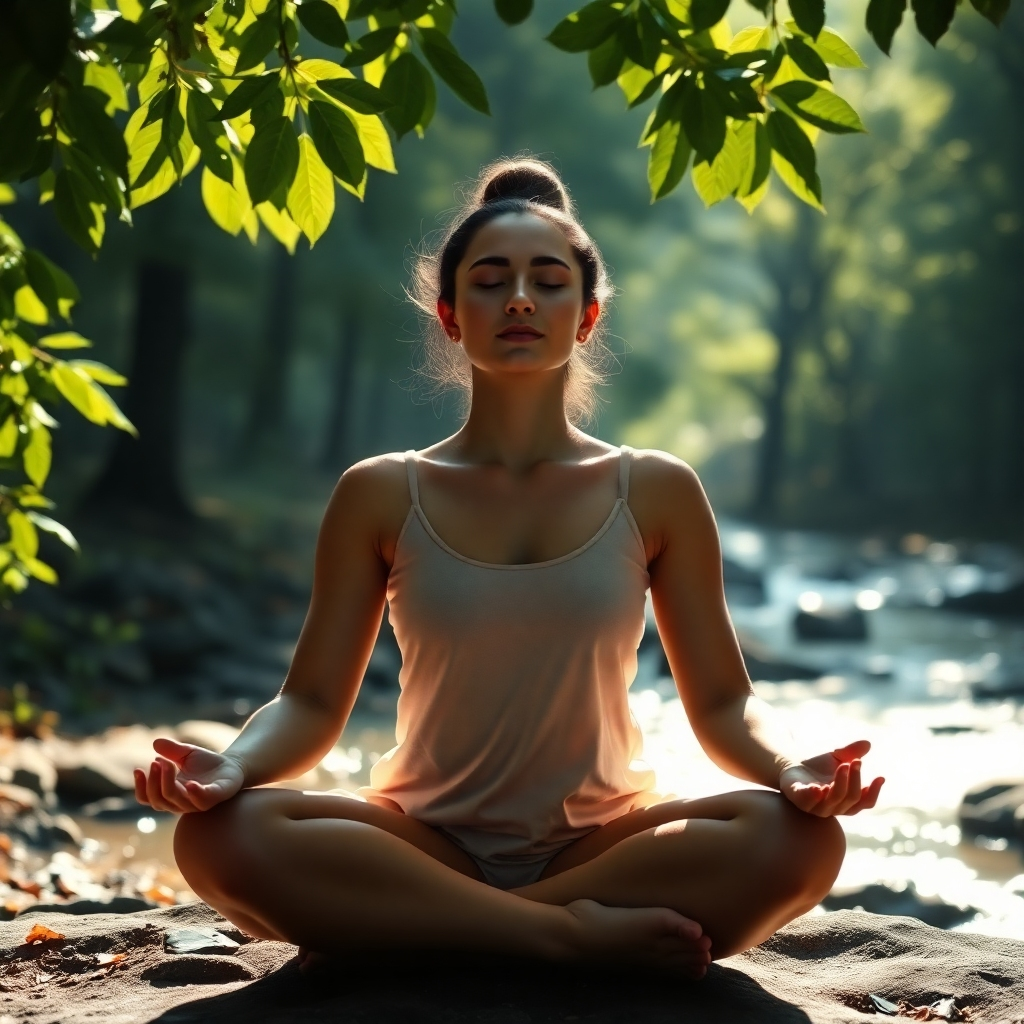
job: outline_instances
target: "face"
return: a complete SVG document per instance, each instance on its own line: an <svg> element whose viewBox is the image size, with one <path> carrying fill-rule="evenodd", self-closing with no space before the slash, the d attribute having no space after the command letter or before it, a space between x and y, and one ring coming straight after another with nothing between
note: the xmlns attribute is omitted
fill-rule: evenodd
<svg viewBox="0 0 1024 1024"><path fill-rule="evenodd" d="M470 362L480 370L492 372L532 372L559 369L569 361L575 345L586 343L601 309L596 301L584 308L582 271L569 243L559 228L544 218L533 214L509 213L492 219L476 233L455 273L455 308L440 300L437 312L450 339L463 345Z"/></svg>

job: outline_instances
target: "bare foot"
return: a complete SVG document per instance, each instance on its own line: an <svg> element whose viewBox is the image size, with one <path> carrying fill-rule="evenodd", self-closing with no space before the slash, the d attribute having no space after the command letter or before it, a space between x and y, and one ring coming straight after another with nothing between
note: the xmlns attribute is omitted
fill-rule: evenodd
<svg viewBox="0 0 1024 1024"><path fill-rule="evenodd" d="M331 959L330 955L307 949L300 946L296 957L299 961L299 969L302 974L307 976L318 971L329 963Z"/></svg>
<svg viewBox="0 0 1024 1024"><path fill-rule="evenodd" d="M579 923L575 945L576 952L581 958L636 963L667 969L695 978L703 978L711 961L711 938L703 933L699 924L668 908L629 908L609 907L588 899L570 902L566 908Z"/></svg>

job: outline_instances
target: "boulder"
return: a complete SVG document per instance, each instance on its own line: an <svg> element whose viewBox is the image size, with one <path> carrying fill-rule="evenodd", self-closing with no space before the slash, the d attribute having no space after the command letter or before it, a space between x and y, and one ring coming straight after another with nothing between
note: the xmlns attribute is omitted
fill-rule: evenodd
<svg viewBox="0 0 1024 1024"><path fill-rule="evenodd" d="M8 737L0 737L0 782L9 783L32 790L51 803L57 780L57 773L50 758L40 742L34 739L15 740Z"/></svg>
<svg viewBox="0 0 1024 1024"><path fill-rule="evenodd" d="M785 928L761 946L713 965L704 981L693 982L625 967L584 968L468 953L377 953L365 949L362 936L350 936L353 949L308 978L298 972L294 945L247 938L201 903L129 914L70 915L32 911L0 926L0 1016L42 1024L93 1024L98 1020L162 1024L302 1024L314 1020L390 1024L559 1024L576 1021L594 1024L855 1024L877 1013L929 1020L1020 1022L1024 1016L1024 942L937 930L912 919L849 911L805 916ZM206 933L211 928L241 944L231 952L212 944L208 953L168 953L167 936L184 929ZM57 933L30 946L23 940L36 923Z"/></svg>
<svg viewBox="0 0 1024 1024"><path fill-rule="evenodd" d="M1024 779L1009 779L989 782L973 788L966 793L959 809L959 820L962 833L968 837L984 836L1024 842Z"/></svg>

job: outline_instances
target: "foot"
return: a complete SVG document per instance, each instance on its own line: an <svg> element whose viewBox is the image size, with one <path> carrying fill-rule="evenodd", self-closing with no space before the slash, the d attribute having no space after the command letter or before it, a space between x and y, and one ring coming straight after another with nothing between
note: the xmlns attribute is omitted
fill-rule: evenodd
<svg viewBox="0 0 1024 1024"><path fill-rule="evenodd" d="M330 955L308 949L305 947L299 947L297 955L300 973L307 976L317 972L329 963L331 959Z"/></svg>
<svg viewBox="0 0 1024 1024"><path fill-rule="evenodd" d="M631 908L609 907L587 899L570 902L565 908L577 922L573 946L575 955L582 959L635 963L673 971L694 978L703 978L711 961L711 938L704 934L699 924L668 908Z"/></svg>

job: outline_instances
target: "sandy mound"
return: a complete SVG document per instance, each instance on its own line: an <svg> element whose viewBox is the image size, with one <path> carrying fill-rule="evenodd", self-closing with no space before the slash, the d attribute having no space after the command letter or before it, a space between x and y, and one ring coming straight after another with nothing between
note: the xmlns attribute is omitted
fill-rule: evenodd
<svg viewBox="0 0 1024 1024"><path fill-rule="evenodd" d="M565 971L533 963L455 955L351 959L308 980L297 971L294 946L249 939L201 904L121 915L27 914L0 925L0 1021L68 1024L136 1022L302 1024L312 1020L406 1024L527 1024L545 1022L677 1024L856 1022L875 1012L869 993L909 1008L954 996L954 1008L944 1004L948 1019L982 1022L1024 1022L1024 943L941 931L914 920L846 911L800 919L756 950L715 965L700 984L610 972ZM27 946L23 940L37 922L66 936ZM167 945L180 945L182 953L167 952Z"/></svg>

